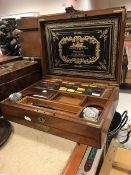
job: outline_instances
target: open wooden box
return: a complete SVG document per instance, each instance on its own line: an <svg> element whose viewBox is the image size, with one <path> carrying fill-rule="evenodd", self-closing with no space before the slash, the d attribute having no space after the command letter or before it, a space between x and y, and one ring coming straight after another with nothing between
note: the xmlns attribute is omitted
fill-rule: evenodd
<svg viewBox="0 0 131 175"><path fill-rule="evenodd" d="M93 11L88 11L69 13L59 14L47 16L40 20L40 24L42 47L42 58L41 62L43 73L43 79L29 87L21 91L22 95L22 98L16 102L12 102L9 98L1 102L1 107L2 115L10 120L35 128L72 140L76 142L85 144L100 148L106 137L108 129L117 106L119 93L119 85L121 78L121 73L122 57L124 36L125 18L125 8L114 8L110 9ZM99 112L97 119L93 120L90 118L83 118L83 110L87 107L95 107Z"/></svg>

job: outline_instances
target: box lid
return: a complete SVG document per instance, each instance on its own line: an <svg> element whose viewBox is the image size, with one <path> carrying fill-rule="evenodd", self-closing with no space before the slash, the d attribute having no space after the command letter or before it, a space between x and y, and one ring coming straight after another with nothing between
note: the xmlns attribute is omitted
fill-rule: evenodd
<svg viewBox="0 0 131 175"><path fill-rule="evenodd" d="M40 20L40 25L42 45L42 67L44 75L47 74L60 75L78 77L88 79L93 79L102 81L106 81L116 83L120 83L121 78L122 62L123 47L124 39L125 17L125 7L120 7L118 8L106 9L102 10L92 11L82 11L71 13L59 14L47 16Z"/></svg>

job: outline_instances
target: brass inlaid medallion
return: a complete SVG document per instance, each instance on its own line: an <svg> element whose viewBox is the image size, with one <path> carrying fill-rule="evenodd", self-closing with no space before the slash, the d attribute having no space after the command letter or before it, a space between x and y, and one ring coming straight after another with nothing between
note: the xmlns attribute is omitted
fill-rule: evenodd
<svg viewBox="0 0 131 175"><path fill-rule="evenodd" d="M61 59L66 63L85 64L90 64L95 62L99 59L100 55L100 42L93 36L70 36L66 36L61 39L59 43L59 55L60 59ZM95 53L91 55L88 55L87 53L89 49L88 46L91 45L91 47L94 47L94 51ZM64 56L63 49L64 46L67 47L65 48L71 52L71 54L65 55Z"/></svg>

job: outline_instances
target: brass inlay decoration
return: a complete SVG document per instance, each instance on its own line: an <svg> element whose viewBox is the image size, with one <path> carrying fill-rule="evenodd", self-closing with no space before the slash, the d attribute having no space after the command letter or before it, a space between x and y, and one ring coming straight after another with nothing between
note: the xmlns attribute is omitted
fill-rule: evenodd
<svg viewBox="0 0 131 175"><path fill-rule="evenodd" d="M46 24L45 28L46 30L46 37L47 47L49 59L49 65L51 73L67 75L68 74L72 75L77 75L95 77L102 77L112 79L116 78L117 55L118 40L119 30L119 18L114 16L100 19L84 20L78 22L76 21L71 22L67 21L68 22L50 23ZM93 51L91 54L87 52L88 46L93 46ZM64 48L67 48L69 52L67 53ZM51 41L55 41L54 46ZM81 71L77 71L77 69L81 69ZM100 55L103 54L103 57ZM107 53L109 54L104 54ZM76 67L76 72L75 70Z"/></svg>
<svg viewBox="0 0 131 175"><path fill-rule="evenodd" d="M50 129L51 128L42 124L37 124L39 123L35 124L39 127L39 129L43 130L45 132L49 132Z"/></svg>
<svg viewBox="0 0 131 175"><path fill-rule="evenodd" d="M59 39L58 36L60 34L53 32L52 31L52 35L54 39Z"/></svg>
<svg viewBox="0 0 131 175"><path fill-rule="evenodd" d="M105 63L104 65L104 61L103 63L99 61L99 66L100 64L99 69L101 70L102 69L106 71L107 69Z"/></svg>
<svg viewBox="0 0 131 175"><path fill-rule="evenodd" d="M105 31L100 30L99 33L101 34L99 38L104 38L106 40L107 39L108 29L103 30Z"/></svg>
<svg viewBox="0 0 131 175"><path fill-rule="evenodd" d="M99 59L100 55L100 43L93 35L92 37L88 36L81 37L81 36L70 36L68 37L64 37L60 40L59 45L59 55L60 59L62 59L65 63L69 63L82 64L82 63L86 64L90 64L95 62ZM77 55L80 56L81 52L83 57L84 54L85 58L80 57L77 58L73 57L73 55L70 56L64 55L62 49L63 51L63 46L67 44L67 46L69 42L73 43L69 46L69 49L73 49L74 53L75 51ZM84 42L86 42L86 45L91 44L92 44L92 47L95 47L95 55L93 56L89 56L84 53L84 50L88 49L87 46L84 45Z"/></svg>
<svg viewBox="0 0 131 175"><path fill-rule="evenodd" d="M84 17L86 15L79 13L81 12L73 12L75 13L70 13L68 17L69 18L77 18Z"/></svg>

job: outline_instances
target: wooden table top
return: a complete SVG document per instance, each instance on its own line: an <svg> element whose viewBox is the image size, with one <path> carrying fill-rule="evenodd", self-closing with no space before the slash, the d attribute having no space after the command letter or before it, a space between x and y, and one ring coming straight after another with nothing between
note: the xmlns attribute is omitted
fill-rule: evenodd
<svg viewBox="0 0 131 175"><path fill-rule="evenodd" d="M6 145L0 148L0 174L13 175L17 175L15 174L22 175L61 175L69 160L71 155L75 148L77 144L76 143L56 136L39 131L25 126L14 123L12 123L14 132L12 134Z"/></svg>

